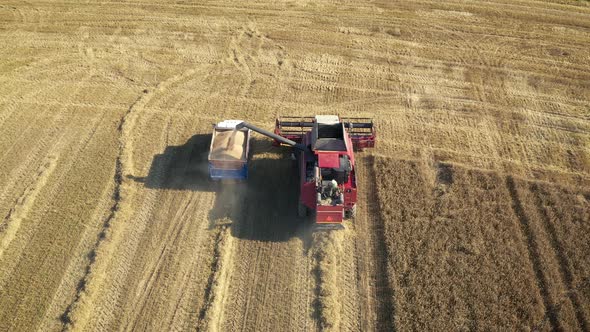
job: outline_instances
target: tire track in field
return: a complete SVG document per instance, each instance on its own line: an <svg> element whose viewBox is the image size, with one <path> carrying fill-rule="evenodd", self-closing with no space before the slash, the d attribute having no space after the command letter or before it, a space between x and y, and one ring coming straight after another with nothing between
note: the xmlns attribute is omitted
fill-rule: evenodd
<svg viewBox="0 0 590 332"><path fill-rule="evenodd" d="M19 177L10 177L10 190L14 192L19 183L20 175L25 174L30 166L38 162L42 168L43 160L47 160L52 156L58 156L66 143L72 141L74 133L66 131L61 131L57 137L51 142L48 142L51 135L45 136L35 148L35 152L26 159L26 163L17 169L17 173ZM20 246L13 243L11 255L7 256L1 266L3 272L0 276L0 288L4 286L6 281L16 267L22 256L26 244L36 230L40 220L33 220L33 223L28 227L22 228L19 221L19 233L23 236L19 236L10 241L19 239ZM47 196L54 197L56 192L59 188L57 184L61 183L68 171L72 166L75 158L71 158L65 165L61 165L52 171L59 174L55 184L50 187L51 189ZM59 127L67 127L72 124L72 118L64 116L63 112L59 112L55 117L62 123ZM54 129L52 133L58 133L57 129ZM9 192L6 187L4 193ZM23 218L19 220L21 221L28 220ZM78 149L74 154L80 153ZM32 173L36 172L31 168ZM69 122L65 121L69 118Z"/></svg>
<svg viewBox="0 0 590 332"><path fill-rule="evenodd" d="M193 208L196 203L194 199L190 199L184 203L182 208L178 209L176 214L170 222L174 224L169 231L164 236L163 244L155 261L148 269L150 271L147 280L141 280L138 294L133 300L131 314L131 321L125 325L124 330L137 330L137 321L145 314L149 314L149 312L144 312L146 308L147 303L146 299L151 296L152 293L159 281L162 269L166 267L166 260L169 256L173 246L175 246L179 243L187 225L187 218L189 213L193 212Z"/></svg>
<svg viewBox="0 0 590 332"><path fill-rule="evenodd" d="M266 252L272 252L271 248L272 244L264 244L257 247L255 251L255 257L252 266L254 266L253 270L249 273L243 275L247 277L254 276L251 283L246 282L242 284L246 285L250 284L257 284L259 279L256 277L259 273L259 269L261 264L260 262ZM246 330L248 321L248 314L250 313L252 305L252 298L255 297L255 287L250 287L245 296L244 312L244 317L242 320L241 330ZM261 278L263 283L268 285L269 272L264 273L264 269L263 269Z"/></svg>
<svg viewBox="0 0 590 332"><path fill-rule="evenodd" d="M228 265L221 258L212 264L213 273L202 263L208 261L212 255L218 257L218 253L231 253L231 249L224 248L231 240L223 241L203 238L210 234L206 215L209 211L206 207L211 205L212 193L197 192L193 194L171 192L163 194L156 208L164 213L156 213L149 220L150 225L141 236L141 243L149 243L144 252L135 254L134 272L127 279L128 286L123 295L121 326L125 330L167 329L178 330L194 329L206 324L201 322L204 318L211 326L215 324L220 301L225 295L222 286L216 286L227 277ZM173 160L170 170L184 175L189 167L195 149L203 149L203 146L193 146L177 158L175 152L164 154ZM181 177L166 176L164 185L154 185L163 188L179 186L180 190L195 190ZM200 301L207 279L209 279L208 289L204 297L205 305ZM194 270L202 270L210 273L203 277L203 273ZM217 288L221 288L222 295L218 296ZM189 127L183 123L179 127L184 128ZM165 224L160 223L165 220Z"/></svg>
<svg viewBox="0 0 590 332"><path fill-rule="evenodd" d="M291 313L289 326L294 330L301 331L309 331L317 328L317 322L312 311L313 305L316 297L314 291L317 284L315 279L310 277L313 273L314 265L313 258L308 253L304 252L300 255L296 255L293 264L297 267L294 273L296 276L292 284L302 285L303 291L297 293L292 301L289 309ZM304 247L309 246L308 242L312 242L308 235L311 231L309 225L304 225L302 232L304 235ZM310 251L305 249L304 251Z"/></svg>
<svg viewBox="0 0 590 332"><path fill-rule="evenodd" d="M213 239L206 239L210 233L206 215L214 194L205 192L198 192L187 194L175 191L162 193L156 205L157 210L150 218L146 230L141 235L139 246L145 248L143 252L136 252L131 270L122 294L120 307L124 310L121 315L120 324L124 330L184 330L195 327L198 321L198 307L202 306L201 294L208 276L203 277L203 272L210 272L204 267L214 251ZM165 156L171 159L165 181L159 188L177 187L184 191L193 190L186 182L186 176L195 149L200 149L204 147L195 145L181 151L166 149ZM182 128L192 127L181 121L175 121L175 126Z"/></svg>
<svg viewBox="0 0 590 332"><path fill-rule="evenodd" d="M535 182L530 187L531 192L533 192L536 200L536 205L543 224L549 235L551 246L556 255L559 265L559 270L561 278L561 282L566 286L565 289L574 289L574 279L572 271L565 252L557 234L556 230L548 215L548 212L546 208L543 204L541 194L546 194ZM573 306L577 322L582 331L588 331L589 326L587 320L585 319L580 300L575 292L567 292L567 296L571 302Z"/></svg>
<svg viewBox="0 0 590 332"><path fill-rule="evenodd" d="M84 266L86 266L89 255L85 255L78 264L69 264L63 275L70 275L70 278L64 277L57 288L43 319L39 326L54 330L63 326L63 322L64 304L66 307L73 301L70 301L71 294L68 290L75 290L79 285L80 280L79 275L87 271L80 272ZM100 220L104 220L110 212L113 185L109 184L105 184L103 191L98 199L98 203L93 213L92 220L96 220L95 227L88 227L80 236L81 240L73 251L77 253L86 253L95 243L95 235L94 231L99 224Z"/></svg>
<svg viewBox="0 0 590 332"><path fill-rule="evenodd" d="M92 268L96 261L96 256L99 248L104 240L106 239L107 233L117 213L121 207L121 195L123 180L123 160L126 156L130 159L130 153L125 153L125 149L128 144L124 136L132 130L125 131L126 123L133 112L135 108L142 99L148 90L146 88L130 106L120 119L117 128L119 139L119 151L115 161L115 171L113 177L114 186L112 196L112 203L109 214L105 219L99 232L95 243L88 254L89 261L84 270L83 276L78 283L77 290L74 299L67 307L65 311L60 318L63 324L62 331L69 330L72 324L72 312L81 299L82 295L87 291L87 285L92 272ZM134 121L129 125L135 125Z"/></svg>
<svg viewBox="0 0 590 332"><path fill-rule="evenodd" d="M60 318L63 324L63 330L67 330L67 328L72 322L71 315L74 305L79 302L81 296L86 290L88 279L95 261L98 248L106 237L107 232L110 227L112 222L120 208L121 200L121 187L123 180L123 173L122 156L123 146L121 141L122 129L125 123L126 118L131 112L136 104L141 98L141 95L129 108L125 114L121 118L117 129L120 137L119 153L115 161L115 170L113 178L114 186L112 197L113 204L110 208L110 212L104 221L95 243L89 253L88 252L89 262L85 268L83 276L77 286L77 291L73 301L68 306Z"/></svg>
<svg viewBox="0 0 590 332"><path fill-rule="evenodd" d="M266 307L268 303L269 286L270 282L264 282L263 284L263 288L261 292L262 294L262 300L260 306L262 307ZM265 280L269 280L272 272L272 269L275 264L274 260L269 260L266 270L265 276L264 278ZM261 328L261 324L265 323L265 318L262 317L262 315L258 315L256 318L254 325L257 329ZM273 246L272 244L270 249L272 252L274 244Z"/></svg>
<svg viewBox="0 0 590 332"><path fill-rule="evenodd" d="M97 256L101 251L101 246L107 257L112 255L115 246L123 244L127 250L134 251L139 240L139 236L127 241L114 235L111 226L124 208L125 212L120 218L129 218L129 211L131 202L136 193L136 187L124 180L124 174L134 174L133 154L134 144L134 130L139 114L157 93L165 92L172 85L193 75L195 71L191 69L179 75L174 76L156 85L155 90L144 89L123 115L120 120L117 128L119 135L119 151L115 161L115 172L113 179L115 186L113 192L113 204L111 208L111 212L105 221L94 246L89 254L90 260L76 293L75 297L61 317L64 331L72 329L76 323L74 317L80 316L78 322L85 324L91 316L93 298L100 294L89 291L89 283L93 282L100 285L104 283L106 277L103 271L109 263L108 258L101 262L101 266L97 267ZM147 218L146 213L150 215L153 206L152 202L155 198L155 194L151 193L144 202L149 207L141 207L138 218L141 224L133 231L142 234ZM153 180L159 182L163 181L163 170L158 170L155 174L157 178ZM129 266L119 266L117 271L126 275ZM103 245L104 240L108 238L109 232L113 238ZM122 280L113 285L120 288ZM126 206L122 206L122 199L128 202ZM99 270L94 278L93 272L95 269ZM162 133L167 135L168 127ZM84 301L82 297L90 297ZM99 321L105 317L98 317Z"/></svg>
<svg viewBox="0 0 590 332"><path fill-rule="evenodd" d="M358 202L363 202L359 207L359 214L355 221L358 226L357 248L363 248L358 257L363 259L357 263L360 271L361 290L367 303L362 304L361 310L365 310L363 317L365 318L361 325L364 330L395 331L395 321L396 311L394 299L395 293L388 280L389 273L387 267L389 254L385 242L384 222L379 213L376 178L375 161L374 156L357 159L358 182L362 184L359 189Z"/></svg>
<svg viewBox="0 0 590 332"><path fill-rule="evenodd" d="M48 15L46 11L40 9L34 5L27 1L22 1L21 5L16 9L20 18L20 22L17 24L22 24L23 26L32 27L32 32L37 32L40 26L44 24Z"/></svg>
<svg viewBox="0 0 590 332"><path fill-rule="evenodd" d="M512 208L518 220L522 234L525 237L530 261L532 265L544 305L545 315L549 320L551 326L551 330L555 331L563 329L562 328L559 323L558 317L550 298L548 286L548 281L542 270L539 251L537 244L536 236L530 226L530 221L525 212L519 197L513 177L509 175L506 178L506 185L512 201Z"/></svg>
<svg viewBox="0 0 590 332"><path fill-rule="evenodd" d="M48 135L44 135L30 151L29 156L23 164L17 170L12 172L7 185L4 186L4 190L0 194L0 200L5 199L6 193L15 185L9 181L16 182L16 179L20 178L18 171L26 168L36 155L37 156L44 149L48 148L47 136L52 136L57 131L54 129L48 131ZM20 128L20 133L8 149L5 149L3 154L0 158L0 163L4 163L6 158L15 146L19 146L15 143L22 139L36 121L29 121L28 125L24 128ZM52 127L53 128L61 127L64 118L62 114L58 112L47 124L59 124ZM46 113L49 108L46 108L36 115L35 119L42 117Z"/></svg>
<svg viewBox="0 0 590 332"><path fill-rule="evenodd" d="M208 247L200 247L196 252L194 256L191 256L191 264L186 266L186 272L182 273L183 277L180 282L180 291L182 295L175 304L173 312L169 326L169 330L179 331L189 329L194 329L198 322L199 309L194 307L196 299L202 290L202 285L194 280L201 280L200 270L201 266L199 263L206 257L209 258L211 253ZM193 231L199 236L207 232L206 227L200 227ZM205 199L201 199L197 205L199 207L207 203ZM188 239L192 239L191 234L189 229ZM201 209L198 213L207 213ZM206 219L206 217L196 219Z"/></svg>
<svg viewBox="0 0 590 332"><path fill-rule="evenodd" d="M36 199L40 191L46 184L49 177L55 169L58 157L53 155L48 155L36 172L35 180L28 186L17 200L15 205L10 210L0 225L0 233L2 237L0 241L0 261L4 253L16 235L20 227L22 220L26 218Z"/></svg>
<svg viewBox="0 0 590 332"><path fill-rule="evenodd" d="M79 324L87 324L90 320L97 324L105 324L106 309L102 307L100 312L95 310L96 303L104 293L102 291L108 278L106 270L110 267L115 270L110 272L115 274L109 286L120 288L129 267L127 263L113 267L108 265L117 257L115 251L126 259L131 259L138 243L140 237L137 233L141 234L147 220L151 214L154 206L153 202L157 197L157 192L153 191L149 192L143 200L142 205L137 209L138 213L132 225L124 222L131 218L127 211L130 207L137 190L130 184L123 180L118 189L120 193L120 208L113 216L108 228L99 231L97 245L90 250L96 252L94 259L89 265L81 282L86 287L77 289L75 298L62 317L64 321L63 330L67 330L79 328ZM161 184L163 180L163 169L154 170L152 180L157 184ZM163 129L160 139L166 145L168 128ZM129 228L132 233L125 239L125 234ZM116 222L118 218L123 219L120 223ZM106 234L101 238L102 233ZM93 311L94 315L89 312Z"/></svg>
<svg viewBox="0 0 590 332"><path fill-rule="evenodd" d="M232 233L235 245L231 276L221 329L230 330L292 330L304 325L315 330L317 326L312 315L310 301L313 296L313 279L310 274L310 258L306 253L303 236L304 227L301 219L296 216L297 191L289 189L278 192L272 188L278 188L279 184L285 188L296 188L296 177L281 178L276 174L294 173L294 166L292 160L272 154L251 159L251 171L247 186L239 196L243 201L241 210L232 214ZM293 312L293 308L304 309Z"/></svg>
<svg viewBox="0 0 590 332"><path fill-rule="evenodd" d="M194 330L198 323L199 305L205 284L206 278L202 270L205 262L211 258L213 239L208 238L210 234L206 215L208 211L201 207L212 205L212 195L200 193L191 194L195 201L192 205L192 209L187 211L187 216L177 221L183 223L183 228L178 235L165 263L164 270L159 273L158 280L147 300L153 302L153 299L160 299L171 304L163 308L156 302L156 306L150 305L144 305L145 311L140 312L138 316L139 322L133 330L185 330L189 329ZM153 322L142 318L154 313L158 311L161 323L155 326ZM166 288L175 289L171 293L167 292ZM178 274L181 278L174 278Z"/></svg>
<svg viewBox="0 0 590 332"><path fill-rule="evenodd" d="M203 203L204 196L196 197L189 195L187 200L184 195L176 194L163 195L159 203L153 202L153 190L144 201L144 205L148 204L153 211L157 205L159 210L167 210L174 211L173 206L178 205L175 214L161 216L156 213L145 214L141 225L136 228L142 229L141 233L134 234L133 238L138 240L136 246L140 246L147 239L153 238L154 234L159 234L159 238L156 243L163 243L161 247L155 248L152 256L145 251L142 256L137 250L129 251L134 260L127 259L127 255L123 255L127 263L120 264L128 284L118 286L118 305L124 312L114 318L120 317L120 323L127 330L153 328L154 324L164 325L168 316L162 316L160 321L152 319L142 320L141 317L159 313L163 315L167 314L169 308L160 304L161 295L173 296L177 307L171 316L178 316L194 320L191 309L187 310L187 306L195 302L195 296L178 291L168 295L166 283L174 282L174 289L194 289L191 285L191 279L183 278L179 281L175 278L162 283L163 278L168 278L170 269L186 276L186 267L196 268L192 260L179 266L173 265L179 252L189 251L189 256L193 257L195 248L200 246L205 229L200 226L196 236L188 239L186 233L194 233L192 222L207 218L191 218ZM164 155L166 159L156 172L164 175L170 163L174 163L176 153ZM166 188L172 179L165 175L159 180L155 179L152 185L156 188ZM190 70L166 83L165 87L191 76L195 72ZM169 322L168 328L177 327L186 328L187 321ZM171 218L167 225L151 224L160 217ZM168 127L165 132L170 132L172 118L168 116ZM190 158L181 161L187 169ZM185 123L180 123L180 127L186 127ZM179 203L176 197L181 197ZM180 119L186 120L185 116Z"/></svg>
<svg viewBox="0 0 590 332"><path fill-rule="evenodd" d="M73 131L62 131L60 136L56 138L53 144L46 152L48 156L59 154L59 164L51 174L51 179L45 186L43 190L43 196L39 198L39 203L35 203L35 208L31 212L31 218L26 219L27 223L23 225L11 248L11 254L6 256L7 260L2 264L5 271L9 271L0 277L0 287L10 287L15 289L32 286L17 282L16 285L8 286L9 275L17 275L15 271L29 264L32 258L29 247L35 247L36 242L30 242L41 234L46 234L44 230L45 224L44 216L51 211L51 207L59 205L58 196L64 182L70 174L77 161L79 156L84 150L93 136L101 118L101 115L88 119L87 131L80 133ZM47 295L52 296L50 292L56 289L44 289L39 291L33 296L23 297L18 304L16 310L26 310L22 303L30 302L31 298L35 298ZM45 267L52 256L48 254L39 256L36 266L41 266ZM54 268L37 272L49 273L46 281L51 284L55 280L50 279L58 271ZM68 128L76 124L73 117L61 116L72 120L64 126ZM76 142L68 153L64 154L64 150L68 149L68 142ZM52 318L57 319L61 309ZM61 242L53 244L62 247Z"/></svg>
<svg viewBox="0 0 590 332"><path fill-rule="evenodd" d="M14 99L14 96L21 96L25 94L20 90L24 90L23 86L19 86L13 94L9 96L3 95L1 101L5 103L5 106L0 109L0 128L2 128L5 122L17 112L17 103Z"/></svg>
<svg viewBox="0 0 590 332"><path fill-rule="evenodd" d="M341 314L340 331L362 331L362 326L361 322L363 317L363 313L361 304L363 300L361 289L361 285L359 282L359 273L357 245L357 234L355 224L355 219L345 221L346 229L342 231L342 239L341 243L342 247L340 272L338 282L338 286L342 289L340 298L341 306ZM347 285L343 288L341 285ZM359 203L364 205L364 202Z"/></svg>
<svg viewBox="0 0 590 332"><path fill-rule="evenodd" d="M9 178L8 184L4 186L4 190L0 194L0 202L5 199L6 194L17 185L17 181L32 163L39 159L34 158L44 150L48 150L55 149L56 144L54 142L60 141L66 133L59 129L67 127L66 119L71 119L62 114L65 112L58 112L50 119L53 126L49 126L48 134L43 136L41 140L38 140L34 148L30 150L29 155L25 161L20 166ZM15 143L24 138L26 133L32 130L34 121L29 121L24 130L18 130L21 132L7 150L6 148L0 159L0 163L3 163L11 150L19 146ZM84 73L84 77L78 82L75 89L66 99L68 103L75 99L85 83L91 79L93 72L88 73ZM20 97L25 99L23 100L28 100L32 99L42 91L52 91L59 90L60 85L54 85L53 87L45 89L37 89ZM43 107L42 111L35 114L35 120L43 117L50 109L49 107ZM47 66L54 63L63 64L56 59L53 58L44 60L50 62ZM50 143L48 139L56 134L60 134L59 138ZM64 77L73 77L74 72L70 72ZM64 73L60 73L59 78ZM36 67L33 69L40 69ZM59 93L54 94L59 95Z"/></svg>

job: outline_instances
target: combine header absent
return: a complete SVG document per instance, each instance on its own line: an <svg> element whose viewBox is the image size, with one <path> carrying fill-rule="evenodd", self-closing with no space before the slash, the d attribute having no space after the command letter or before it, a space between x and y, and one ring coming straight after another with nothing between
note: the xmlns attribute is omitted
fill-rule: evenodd
<svg viewBox="0 0 590 332"><path fill-rule="evenodd" d="M356 214L357 192L357 185L355 170L354 150L375 147L375 131L372 120L365 118L343 118L333 115L318 115L304 118L287 117L277 118L274 133L244 122L233 120L221 122L216 127L212 141L210 157L210 174L213 179L232 178L247 178L247 164L249 129L274 139L277 146L284 144L294 148L300 176L300 192L298 212L301 217L306 216L311 211L315 211L315 220L320 228L340 228L344 218L352 217ZM234 147L241 141L243 151L235 151L232 158L220 160L215 158L214 148ZM232 132L243 132L243 139L239 141L226 140L219 135L236 135Z"/></svg>

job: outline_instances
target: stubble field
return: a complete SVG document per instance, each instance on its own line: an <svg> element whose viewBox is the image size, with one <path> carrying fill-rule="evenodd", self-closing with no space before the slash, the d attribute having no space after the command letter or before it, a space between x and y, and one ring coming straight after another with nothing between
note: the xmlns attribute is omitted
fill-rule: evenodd
<svg viewBox="0 0 590 332"><path fill-rule="evenodd" d="M72 2L32 0L0 3L0 325L1 331L194 330L225 331L378 330L589 330L590 322L590 7L586 1L295 1L176 1ZM346 231L313 234L310 223L297 218L297 179L288 149L273 147L267 138L255 136L248 183L218 186L207 181L207 157L212 123L225 119L243 119L272 130L275 115L332 114L373 117L378 130L377 148L356 153L359 202L357 218L346 222Z"/></svg>

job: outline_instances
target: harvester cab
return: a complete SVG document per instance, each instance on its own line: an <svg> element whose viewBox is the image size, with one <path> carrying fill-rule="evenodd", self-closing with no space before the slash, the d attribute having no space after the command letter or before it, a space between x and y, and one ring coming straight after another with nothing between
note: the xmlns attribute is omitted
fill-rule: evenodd
<svg viewBox="0 0 590 332"><path fill-rule="evenodd" d="M318 116L301 118L289 117L277 117L274 133L244 122L236 125L234 130L241 130L247 128L274 139L274 145L288 145L294 148L300 176L300 191L298 209L298 213L301 217L308 215L310 211L315 211L315 222L319 229L326 229L342 228L342 223L345 218L354 217L356 212L357 190L355 167L354 151L374 147L376 135L372 120L367 118L341 118L335 115L316 115Z"/></svg>

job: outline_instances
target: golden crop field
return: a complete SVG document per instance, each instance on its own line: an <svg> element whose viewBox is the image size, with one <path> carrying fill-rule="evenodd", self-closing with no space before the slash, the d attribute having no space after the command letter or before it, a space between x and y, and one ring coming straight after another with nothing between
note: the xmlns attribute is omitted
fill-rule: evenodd
<svg viewBox="0 0 590 332"><path fill-rule="evenodd" d="M399 1L392 0L104 1L3 0L0 4L0 331L100 331L123 330L275 331L536 330L588 331L590 327L590 2L581 0ZM256 134L251 142L250 178L243 184L217 185L208 181L207 158L213 122L240 118L272 131L276 115L332 114L373 117L377 130L377 146L355 154L359 190L358 213L342 231L312 233L312 224L297 217L298 181L288 147L272 147L271 140Z"/></svg>

